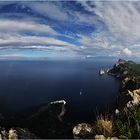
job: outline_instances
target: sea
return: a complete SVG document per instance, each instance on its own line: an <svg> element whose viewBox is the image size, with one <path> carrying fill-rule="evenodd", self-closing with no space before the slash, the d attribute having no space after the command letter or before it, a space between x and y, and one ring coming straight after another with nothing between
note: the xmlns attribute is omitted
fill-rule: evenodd
<svg viewBox="0 0 140 140"><path fill-rule="evenodd" d="M16 113L25 111L27 109L39 106L42 104L46 104L51 101L62 100L66 100L66 108L65 119L66 119L72 122L87 122L94 119L100 113L113 111L115 103L119 88L119 80L113 77L106 74L101 76L99 75L99 71L101 68L105 70L114 66L116 59L92 59L87 59L65 60L0 60L0 109L2 114L9 114L14 112Z"/></svg>

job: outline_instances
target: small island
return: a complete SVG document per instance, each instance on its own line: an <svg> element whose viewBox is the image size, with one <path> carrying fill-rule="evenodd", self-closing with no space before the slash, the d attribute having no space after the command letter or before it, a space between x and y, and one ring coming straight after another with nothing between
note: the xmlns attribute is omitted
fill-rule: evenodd
<svg viewBox="0 0 140 140"><path fill-rule="evenodd" d="M101 76L105 74L105 71L102 69L99 70L99 75Z"/></svg>

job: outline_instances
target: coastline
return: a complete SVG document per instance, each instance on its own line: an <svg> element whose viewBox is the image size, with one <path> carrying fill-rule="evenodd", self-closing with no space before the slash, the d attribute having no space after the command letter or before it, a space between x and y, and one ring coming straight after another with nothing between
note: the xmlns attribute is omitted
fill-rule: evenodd
<svg viewBox="0 0 140 140"><path fill-rule="evenodd" d="M63 116L65 113L65 107L66 101L60 101L52 102L39 108L37 112L33 114L29 117L23 119L15 118L4 118L1 115L1 125L5 125L6 127L1 128L1 138L6 137L8 140L12 135L14 139L15 138L31 139L38 138L82 138L89 139L87 138L100 139L109 139L136 138L140 138L139 129L136 128L133 130L128 129L135 126L135 125L139 126L140 124L136 122L132 125L133 124L127 124L134 116L129 116L132 114L140 114L140 100L134 98L139 98L140 94L139 87L140 89L140 83L139 74L133 70L133 66L138 65L131 61L120 60L114 65L114 67L108 71L108 75L114 76L115 78L119 79L120 83L120 89L116 100L114 113L110 114L105 112L104 114L98 114L96 121L91 124L84 123L77 124L73 124L63 121ZM123 124L125 120L127 125L125 127ZM15 131L11 131L11 125L13 128ZM133 133L135 129L135 134ZM140 116L137 117L140 119ZM126 119L131 118L130 120ZM123 131L120 129L124 129ZM5 133L2 132L5 131Z"/></svg>

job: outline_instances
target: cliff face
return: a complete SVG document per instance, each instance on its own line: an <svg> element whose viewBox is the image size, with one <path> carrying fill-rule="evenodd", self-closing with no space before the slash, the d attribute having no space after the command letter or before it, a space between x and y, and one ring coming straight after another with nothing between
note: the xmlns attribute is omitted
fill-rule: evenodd
<svg viewBox="0 0 140 140"><path fill-rule="evenodd" d="M113 66L114 67L107 72L109 73L107 74L112 75L120 79L122 84L121 86L121 90L128 90L132 91L136 89L140 88L140 76L139 78L140 72L139 74L135 68L135 67L139 65L137 64L136 63L132 61L128 61L120 59L119 59L117 63Z"/></svg>
<svg viewBox="0 0 140 140"><path fill-rule="evenodd" d="M109 70L108 74L111 75L112 75L119 79L121 83L120 88L120 92L119 90L120 94L118 96L117 100L117 104L118 108L122 108L125 107L128 102L132 102L131 101L134 97L133 98L131 93L131 96L128 91L133 92L135 90L139 89L140 87L140 73L138 72L139 70L140 69L136 67L139 67L139 64L136 64L136 63L132 61L128 61L120 59L119 59L117 63L113 66L113 68Z"/></svg>
<svg viewBox="0 0 140 140"><path fill-rule="evenodd" d="M32 115L21 119L21 118L16 117L8 118L2 117L0 120L0 127L1 125L2 129L0 129L0 137L3 139L26 139L47 138L53 139L60 138L73 138L72 135L72 126L69 124L63 121L63 116L65 113L65 106L66 102L64 100L60 100L58 101L50 102L50 103L43 105L34 113L30 114ZM13 127L12 128L12 129L9 128Z"/></svg>
<svg viewBox="0 0 140 140"><path fill-rule="evenodd" d="M70 131L70 127L67 123L63 121L63 116L65 112L65 106L66 102L63 100L59 100L61 101L57 101L51 102L47 105L42 107L34 114L28 119L28 127L31 128L32 132L33 132L42 138L54 138L52 139L61 138L72 138L72 131Z"/></svg>
<svg viewBox="0 0 140 140"><path fill-rule="evenodd" d="M119 59L117 63L113 66L113 68L108 71L108 74L113 75L119 78L123 78L123 77L127 76L130 70L129 67L130 65L134 65L135 63L132 61L128 61L120 59Z"/></svg>
<svg viewBox="0 0 140 140"><path fill-rule="evenodd" d="M108 139L114 139L121 138L119 139L128 138L130 139L135 138L140 138L140 66L132 61L127 61L119 59L117 63L108 72L109 75L112 75L119 79L121 83L116 105L115 111L110 114L104 115L98 114L97 119L94 124L88 124L84 123L78 124L73 124L67 123L63 121L63 116L65 113L65 106L66 102L64 100L52 102L46 105L43 105L37 112L33 114L29 117L25 119L20 119L20 123L17 123L19 121L15 118L11 120L6 119L2 116L0 117L1 125L7 122L8 126L13 127L15 122L16 123L20 125L13 128L15 129L4 128L0 128L0 139L35 139L39 137L42 138L59 138L61 139L68 138L101 139L105 140ZM13 122L10 124L9 126L9 122ZM22 120L22 124L21 121Z"/></svg>
<svg viewBox="0 0 140 140"><path fill-rule="evenodd" d="M121 84L120 86L120 90L117 98L117 102L116 106L120 111L117 116L114 120L115 127L118 134L117 134L119 138L126 138L130 139L135 138L140 138L140 64L137 64L132 61L128 61L122 60L121 59L112 67L114 68L110 69L108 74L110 74L120 79Z"/></svg>

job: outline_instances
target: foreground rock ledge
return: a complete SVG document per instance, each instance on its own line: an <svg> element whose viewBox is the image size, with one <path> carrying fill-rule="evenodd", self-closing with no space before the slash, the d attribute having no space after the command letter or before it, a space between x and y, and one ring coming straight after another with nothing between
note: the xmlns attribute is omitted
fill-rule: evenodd
<svg viewBox="0 0 140 140"><path fill-rule="evenodd" d="M75 139L78 138L91 138L92 134L93 135L92 131L93 133L91 125L84 123L83 123L76 125L73 129L73 135Z"/></svg>

